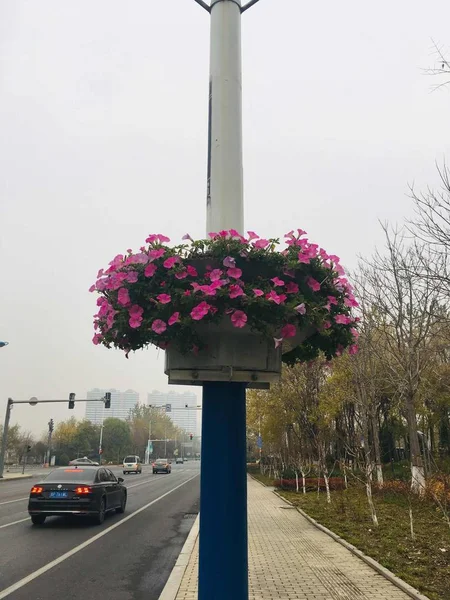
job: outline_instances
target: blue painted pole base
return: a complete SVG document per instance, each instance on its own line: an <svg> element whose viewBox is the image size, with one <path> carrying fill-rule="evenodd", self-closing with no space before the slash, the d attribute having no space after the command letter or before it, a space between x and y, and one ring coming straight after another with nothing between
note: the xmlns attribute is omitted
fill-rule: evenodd
<svg viewBox="0 0 450 600"><path fill-rule="evenodd" d="M211 382L203 384L202 451L201 474L199 561L199 600L248 600L248 553L247 530L247 486L246 463L246 383Z"/></svg>

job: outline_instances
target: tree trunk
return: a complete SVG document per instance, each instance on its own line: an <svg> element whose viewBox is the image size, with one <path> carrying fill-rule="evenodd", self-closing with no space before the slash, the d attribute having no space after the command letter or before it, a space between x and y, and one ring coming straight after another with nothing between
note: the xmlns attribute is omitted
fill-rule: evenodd
<svg viewBox="0 0 450 600"><path fill-rule="evenodd" d="M372 491L371 481L368 475L366 478L366 493L372 520L374 525L378 527L379 524L375 507L373 500Z"/></svg>
<svg viewBox="0 0 450 600"><path fill-rule="evenodd" d="M303 494L306 494L306 482L305 473L302 469L301 473L302 477L302 480Z"/></svg>
<svg viewBox="0 0 450 600"><path fill-rule="evenodd" d="M295 471L296 488L296 493L300 492L299 491L299 482L298 473L299 472Z"/></svg>
<svg viewBox="0 0 450 600"><path fill-rule="evenodd" d="M406 409L408 425L410 451L411 473L412 476L411 485L412 492L422 495L425 493L425 484L426 486L424 467L420 447L419 439L417 431L417 422L414 401L414 397L410 394L406 399Z"/></svg>
<svg viewBox="0 0 450 600"><path fill-rule="evenodd" d="M384 482L383 477L382 465L381 456L379 436L379 427L377 417L372 407L370 419L371 421L371 427L373 440L373 444L377 482L380 487L382 487Z"/></svg>

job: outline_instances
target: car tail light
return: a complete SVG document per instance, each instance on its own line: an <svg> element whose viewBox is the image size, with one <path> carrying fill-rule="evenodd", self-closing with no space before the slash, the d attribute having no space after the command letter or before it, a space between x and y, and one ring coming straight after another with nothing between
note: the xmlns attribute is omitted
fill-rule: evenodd
<svg viewBox="0 0 450 600"><path fill-rule="evenodd" d="M43 488L39 486L33 486L30 493L33 494L41 494L43 492Z"/></svg>
<svg viewBox="0 0 450 600"><path fill-rule="evenodd" d="M75 493L78 495L84 495L92 493L92 488L87 486L80 486L75 489Z"/></svg>
<svg viewBox="0 0 450 600"><path fill-rule="evenodd" d="M152 463L152 467L156 467L156 463Z"/></svg>

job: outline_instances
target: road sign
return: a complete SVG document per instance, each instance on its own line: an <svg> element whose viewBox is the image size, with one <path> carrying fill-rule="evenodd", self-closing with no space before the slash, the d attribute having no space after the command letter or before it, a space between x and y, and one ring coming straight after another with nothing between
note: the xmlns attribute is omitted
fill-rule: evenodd
<svg viewBox="0 0 450 600"><path fill-rule="evenodd" d="M261 449L263 445L262 437L260 436L258 436L257 441L257 447Z"/></svg>

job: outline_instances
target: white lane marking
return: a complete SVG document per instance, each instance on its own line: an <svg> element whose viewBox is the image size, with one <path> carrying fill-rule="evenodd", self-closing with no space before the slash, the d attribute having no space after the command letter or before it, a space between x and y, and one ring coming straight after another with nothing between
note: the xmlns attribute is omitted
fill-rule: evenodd
<svg viewBox="0 0 450 600"><path fill-rule="evenodd" d="M24 522L29 520L29 517L19 520L3 525L0 526L0 530L1 529L17 524Z"/></svg>
<svg viewBox="0 0 450 600"><path fill-rule="evenodd" d="M0 502L0 506L3 505L4 505L17 502L19 501L28 500L28 496L26 497L21 498L14 500L7 501L3 502Z"/></svg>
<svg viewBox="0 0 450 600"><path fill-rule="evenodd" d="M0 600L7 597L11 594L66 560L87 547L110 532L123 524L180 488L196 478L200 474L197 474L145 505L111 526L94 536L52 561L0 592Z"/></svg>

